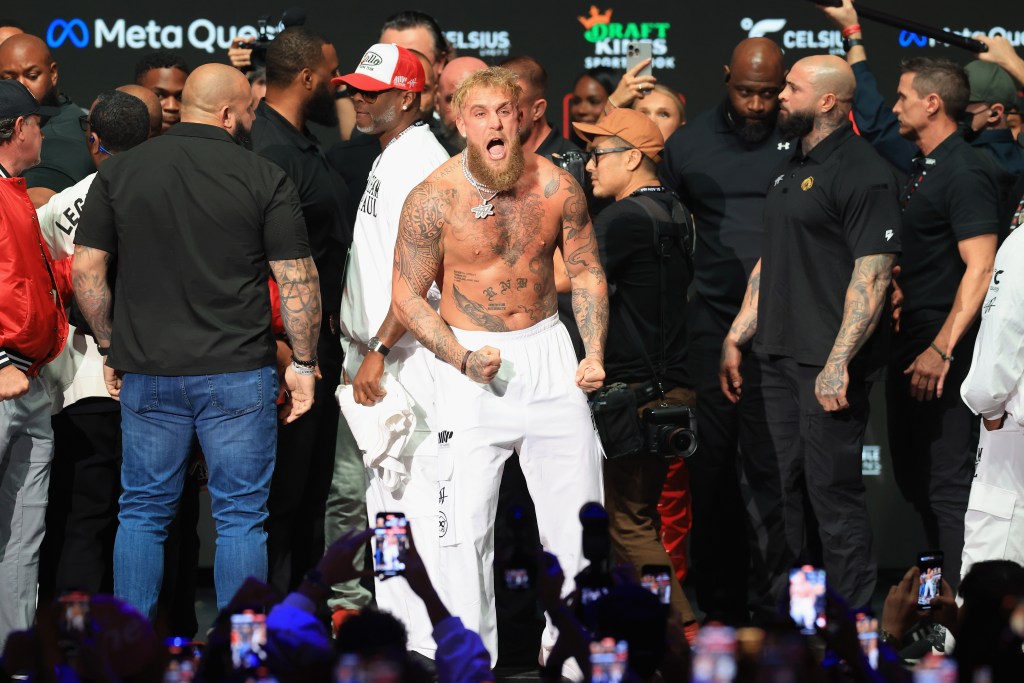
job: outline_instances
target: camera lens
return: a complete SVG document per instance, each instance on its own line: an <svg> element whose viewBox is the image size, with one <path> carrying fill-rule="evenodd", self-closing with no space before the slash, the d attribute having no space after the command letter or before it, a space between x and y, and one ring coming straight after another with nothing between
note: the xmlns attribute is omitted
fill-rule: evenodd
<svg viewBox="0 0 1024 683"><path fill-rule="evenodd" d="M672 456L685 458L690 456L695 452L697 444L694 432L688 429L680 427L664 427L659 434L662 452Z"/></svg>

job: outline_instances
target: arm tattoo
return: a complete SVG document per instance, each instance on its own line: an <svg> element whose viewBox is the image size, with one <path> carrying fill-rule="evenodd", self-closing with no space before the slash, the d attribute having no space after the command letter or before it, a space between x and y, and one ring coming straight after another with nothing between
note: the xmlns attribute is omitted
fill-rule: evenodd
<svg viewBox="0 0 1024 683"><path fill-rule="evenodd" d="M475 323L484 329L494 332L502 332L507 331L507 327L502 319L487 312L484 306L477 302L473 301L460 292L457 287L453 285L453 295L457 308Z"/></svg>
<svg viewBox="0 0 1024 683"><path fill-rule="evenodd" d="M751 274L743 304L729 331L729 336L735 340L737 345L741 346L749 342L757 331L757 312L759 301L759 293L761 273L758 266Z"/></svg>
<svg viewBox="0 0 1024 683"><path fill-rule="evenodd" d="M280 293L282 321L296 358L303 360L309 360L315 357L322 315L318 272L310 256L300 259L271 261L270 265L278 284Z"/></svg>
<svg viewBox="0 0 1024 683"><path fill-rule="evenodd" d="M72 269L72 276L74 295L80 309L90 327L97 342L110 343L112 334L112 296L107 279L107 271L113 255L104 251L76 244L74 251L74 259Z"/></svg>
<svg viewBox="0 0 1024 683"><path fill-rule="evenodd" d="M440 191L430 181L425 181L411 191L402 209L395 249L392 294L392 307L399 321L422 344L440 358L457 368L461 367L462 358L465 351L450 329L425 300L425 296L442 265L441 237L446 213L455 198L454 190Z"/></svg>
<svg viewBox="0 0 1024 683"><path fill-rule="evenodd" d="M874 331L878 323L891 279L892 269L896 261L895 254L876 254L862 257L856 260L850 282L846 293L843 320L826 365L841 368L846 367Z"/></svg>
<svg viewBox="0 0 1024 683"><path fill-rule="evenodd" d="M568 181L567 197L563 205L562 219L563 223L562 238L563 253L567 271L572 285L572 303L575 316L588 356L603 360L609 313L606 278L600 262L599 249L581 188L571 176L563 174Z"/></svg>
<svg viewBox="0 0 1024 683"><path fill-rule="evenodd" d="M375 336L381 340L387 347L392 347L405 335L406 329L399 320L393 303L389 308L387 315L382 323Z"/></svg>

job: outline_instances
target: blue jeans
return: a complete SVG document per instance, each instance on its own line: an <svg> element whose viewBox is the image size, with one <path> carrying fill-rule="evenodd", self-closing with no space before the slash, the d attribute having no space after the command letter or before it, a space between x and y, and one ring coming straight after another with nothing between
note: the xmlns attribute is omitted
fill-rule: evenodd
<svg viewBox="0 0 1024 683"><path fill-rule="evenodd" d="M275 402L278 389L277 371L269 365L256 370L215 375L183 376L124 375L121 394L123 457L119 523L114 552L114 593L153 619L163 575L163 544L178 507L194 435L198 438L209 467L209 489L217 532L214 574L219 609L223 609L249 575L265 582L267 573L266 535L263 528L267 515L267 501L275 460L277 431Z"/></svg>

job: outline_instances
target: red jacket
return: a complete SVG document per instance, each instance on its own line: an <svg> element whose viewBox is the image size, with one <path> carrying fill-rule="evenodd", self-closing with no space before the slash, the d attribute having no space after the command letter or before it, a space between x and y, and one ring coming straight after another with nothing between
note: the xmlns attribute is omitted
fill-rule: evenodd
<svg viewBox="0 0 1024 683"><path fill-rule="evenodd" d="M66 341L68 330L68 320L50 269L52 260L41 234L35 210L27 194L24 178L0 178L0 288L0 348L7 352L13 361L31 376L37 375L41 366L58 355Z"/></svg>

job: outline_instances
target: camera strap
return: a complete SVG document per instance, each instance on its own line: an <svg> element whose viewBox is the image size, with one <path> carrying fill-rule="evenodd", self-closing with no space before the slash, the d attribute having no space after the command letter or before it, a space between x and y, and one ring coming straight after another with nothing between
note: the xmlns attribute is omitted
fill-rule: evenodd
<svg viewBox="0 0 1024 683"><path fill-rule="evenodd" d="M645 360L652 375L654 387L663 400L665 395L661 378L665 375L667 369L666 334L664 316L664 299L665 295L664 262L669 258L672 246L677 244L686 256L692 255L693 233L691 219L676 197L670 214L661 203L639 191L627 198L635 201L651 219L653 230L653 247L658 270L658 317L660 358L657 370L647 352L635 323L639 316L623 292L619 292L619 298L625 309L624 321L627 332ZM650 191L654 189L642 188L640 189ZM656 188L661 191L667 191L662 188Z"/></svg>

